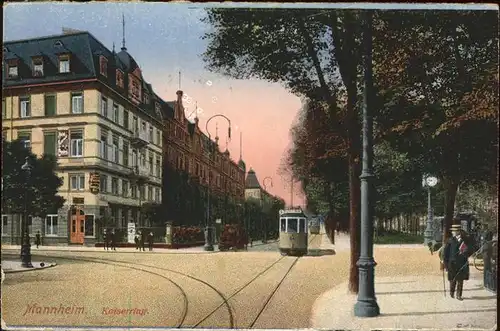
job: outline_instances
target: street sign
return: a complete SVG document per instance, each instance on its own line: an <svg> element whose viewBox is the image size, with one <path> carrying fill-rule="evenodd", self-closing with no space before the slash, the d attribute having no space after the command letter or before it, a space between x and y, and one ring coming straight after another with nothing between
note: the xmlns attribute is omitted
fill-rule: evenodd
<svg viewBox="0 0 500 331"><path fill-rule="evenodd" d="M89 182L89 186L91 193L96 194L98 194L100 189L100 174L98 173L91 173L90 176Z"/></svg>
<svg viewBox="0 0 500 331"><path fill-rule="evenodd" d="M216 224L221 224L221 222L222 222L220 218L218 219L216 219Z"/></svg>

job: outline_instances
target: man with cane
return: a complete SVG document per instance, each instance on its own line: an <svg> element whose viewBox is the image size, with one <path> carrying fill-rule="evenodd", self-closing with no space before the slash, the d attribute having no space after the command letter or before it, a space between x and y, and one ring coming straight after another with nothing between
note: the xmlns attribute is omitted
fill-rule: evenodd
<svg viewBox="0 0 500 331"><path fill-rule="evenodd" d="M443 260L444 268L448 273L448 279L450 283L450 296L454 299L455 289L458 300L462 301L463 281L469 279L469 267L468 260L471 250L470 243L466 242L466 239L460 225L452 225L451 228L452 236L445 245L443 252Z"/></svg>

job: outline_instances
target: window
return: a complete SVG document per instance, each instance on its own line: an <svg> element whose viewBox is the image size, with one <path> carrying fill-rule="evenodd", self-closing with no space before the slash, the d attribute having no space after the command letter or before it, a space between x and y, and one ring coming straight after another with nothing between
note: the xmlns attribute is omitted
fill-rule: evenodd
<svg viewBox="0 0 500 331"><path fill-rule="evenodd" d="M74 114L79 114L83 113L83 94L81 93L72 93L72 104L71 106L73 115Z"/></svg>
<svg viewBox="0 0 500 331"><path fill-rule="evenodd" d="M124 109L123 114L123 127L128 130L129 128L129 113L128 111Z"/></svg>
<svg viewBox="0 0 500 331"><path fill-rule="evenodd" d="M280 231L282 232L286 232L286 219L284 218L283 217L280 221Z"/></svg>
<svg viewBox="0 0 500 331"><path fill-rule="evenodd" d="M119 163L119 137L117 136L113 136L113 146L112 144L113 151L113 162L118 163Z"/></svg>
<svg viewBox="0 0 500 331"><path fill-rule="evenodd" d="M87 236L91 236L91 237L95 236L94 229L95 216L90 214L86 214L88 215L85 215L85 226L84 235Z"/></svg>
<svg viewBox="0 0 500 331"><path fill-rule="evenodd" d="M117 124L119 124L119 109L118 105L114 104L113 107L113 121Z"/></svg>
<svg viewBox="0 0 500 331"><path fill-rule="evenodd" d="M108 108L107 99L104 97L102 97L101 102L101 115L107 118L108 114Z"/></svg>
<svg viewBox="0 0 500 331"><path fill-rule="evenodd" d="M33 59L33 76L37 77L41 77L44 75L43 72L43 59L41 58L35 58L37 59Z"/></svg>
<svg viewBox="0 0 500 331"><path fill-rule="evenodd" d="M148 94L144 94L144 100L145 104L149 104L150 100L149 96Z"/></svg>
<svg viewBox="0 0 500 331"><path fill-rule="evenodd" d="M107 147L107 141L108 137L106 132L101 132L100 147L101 158L102 158L106 160L108 159Z"/></svg>
<svg viewBox="0 0 500 331"><path fill-rule="evenodd" d="M5 235L6 233L7 228L8 224L8 216L6 215L2 215L2 235Z"/></svg>
<svg viewBox="0 0 500 331"><path fill-rule="evenodd" d="M85 188L85 175L83 174L80 174L76 175L70 175L70 189L73 191L83 191Z"/></svg>
<svg viewBox="0 0 500 331"><path fill-rule="evenodd" d="M29 132L19 132L18 134L18 138L23 144L25 148L30 149L31 149L31 133Z"/></svg>
<svg viewBox="0 0 500 331"><path fill-rule="evenodd" d="M148 166L150 170L150 175L153 175L154 174L153 169L154 171L153 167L154 163L153 161L153 157L151 154L149 157L149 162Z"/></svg>
<svg viewBox="0 0 500 331"><path fill-rule="evenodd" d="M297 233L298 227L298 219L294 218L290 218L288 219L288 223L287 232L290 233Z"/></svg>
<svg viewBox="0 0 500 331"><path fill-rule="evenodd" d="M147 131L147 127L146 122L142 121L142 133L146 133Z"/></svg>
<svg viewBox="0 0 500 331"><path fill-rule="evenodd" d="M156 188L156 193L155 191L156 196L155 200L158 202L162 201L161 200L161 190L160 188Z"/></svg>
<svg viewBox="0 0 500 331"><path fill-rule="evenodd" d="M75 131L70 133L70 155L73 157L82 157L83 155L83 131Z"/></svg>
<svg viewBox="0 0 500 331"><path fill-rule="evenodd" d="M46 231L45 234L49 236L54 236L58 234L58 215L47 215L45 221L45 227Z"/></svg>
<svg viewBox="0 0 500 331"><path fill-rule="evenodd" d="M137 81L133 80L132 83L132 95L137 98L139 98L139 83L138 85Z"/></svg>
<svg viewBox="0 0 500 331"><path fill-rule="evenodd" d="M101 174L100 177L100 191L103 193L107 193L107 175Z"/></svg>
<svg viewBox="0 0 500 331"><path fill-rule="evenodd" d="M145 188L144 186L140 186L139 188L140 198L142 200L146 199L145 198Z"/></svg>
<svg viewBox="0 0 500 331"><path fill-rule="evenodd" d="M56 95L45 95L44 99L45 115L46 116L52 116L56 115L57 112L56 107L57 109L56 102Z"/></svg>
<svg viewBox="0 0 500 331"><path fill-rule="evenodd" d="M2 119L6 119L7 118L6 109L6 100L4 99L2 99Z"/></svg>
<svg viewBox="0 0 500 331"><path fill-rule="evenodd" d="M69 73L70 71L70 60L68 55L63 55L59 57L59 72L62 73Z"/></svg>
<svg viewBox="0 0 500 331"><path fill-rule="evenodd" d="M131 197L135 199L136 197L137 199L137 189L136 185L131 185Z"/></svg>
<svg viewBox="0 0 500 331"><path fill-rule="evenodd" d="M122 180L122 193L123 197L128 197L129 185L128 181L124 180Z"/></svg>
<svg viewBox="0 0 500 331"><path fill-rule="evenodd" d="M107 62L108 62L106 58L103 56L101 56L100 59L100 71L101 75L102 75L107 77L108 71Z"/></svg>
<svg viewBox="0 0 500 331"><path fill-rule="evenodd" d="M123 88L124 84L123 83L123 73L119 70L117 70L116 73L116 85L122 88Z"/></svg>
<svg viewBox="0 0 500 331"><path fill-rule="evenodd" d="M160 146L161 146L161 133L160 135L161 131L159 130L157 130L156 133L156 144Z"/></svg>
<svg viewBox="0 0 500 331"><path fill-rule="evenodd" d="M129 147L128 143L124 141L123 144L123 165L127 167L129 166Z"/></svg>
<svg viewBox="0 0 500 331"><path fill-rule="evenodd" d="M132 166L134 167L138 166L139 162L138 164L137 156L138 158L137 152L134 148L132 151Z"/></svg>
<svg viewBox="0 0 500 331"><path fill-rule="evenodd" d="M44 133L44 154L47 155L51 155L55 156L56 154L56 150L57 146L56 141L56 133L54 132L48 132Z"/></svg>
<svg viewBox="0 0 500 331"><path fill-rule="evenodd" d="M11 78L17 78L18 76L18 68L17 64L10 64L12 65L8 65L8 77Z"/></svg>
<svg viewBox="0 0 500 331"><path fill-rule="evenodd" d="M133 119L133 131L134 133L138 133L139 129L138 124L138 118L134 116Z"/></svg>
<svg viewBox="0 0 500 331"><path fill-rule="evenodd" d="M146 165L146 157L145 152L141 152L140 155L140 160L141 158L140 163L141 167L143 167L143 169Z"/></svg>
<svg viewBox="0 0 500 331"><path fill-rule="evenodd" d="M299 221L299 233L306 233L305 226L305 221L307 221L303 218L300 218Z"/></svg>
<svg viewBox="0 0 500 331"><path fill-rule="evenodd" d="M118 178L114 177L113 176L111 184L112 192L113 195L118 195Z"/></svg>
<svg viewBox="0 0 500 331"><path fill-rule="evenodd" d="M161 163L159 158L157 155L156 166L156 176L159 177L161 176Z"/></svg>
<svg viewBox="0 0 500 331"><path fill-rule="evenodd" d="M153 200L153 191L151 186L149 186L148 189L148 200L151 201Z"/></svg>
<svg viewBox="0 0 500 331"><path fill-rule="evenodd" d="M20 117L22 118L26 118L31 116L30 97L20 97Z"/></svg>

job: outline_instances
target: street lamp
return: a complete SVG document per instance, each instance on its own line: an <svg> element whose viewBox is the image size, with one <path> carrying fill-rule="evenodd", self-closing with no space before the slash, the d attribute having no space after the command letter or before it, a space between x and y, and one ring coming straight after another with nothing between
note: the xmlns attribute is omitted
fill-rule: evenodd
<svg viewBox="0 0 500 331"><path fill-rule="evenodd" d="M358 317L374 317L380 315L380 310L375 297L374 280L374 268L376 264L373 257L373 233L374 207L372 193L374 188L373 183L374 176L373 173L373 121L371 112L373 105L372 92L373 94L372 67L372 12L368 10L364 12L365 18L365 23L363 37L364 61L363 122L363 153L361 181L361 231L360 256L357 265L359 269L359 288L357 302L354 306L354 315Z"/></svg>
<svg viewBox="0 0 500 331"><path fill-rule="evenodd" d="M207 207L205 237L205 242L204 251L213 251L214 249L213 245L212 230L210 226L210 171L209 174L207 189ZM224 115L220 114L216 114L209 118L206 123L206 132L207 132L210 144L209 147L209 153L211 153L211 136L208 127L209 122L214 118L218 117L222 117L227 120L229 124L228 133L229 142L231 138L231 122L229 118Z"/></svg>
<svg viewBox="0 0 500 331"><path fill-rule="evenodd" d="M261 228L264 228L263 240L263 244L267 242L267 223L263 221L262 215L264 210L264 196L262 196L260 200L261 206ZM264 190L267 192L266 187L266 183L265 185L266 179L270 179L270 183L272 188L273 186L272 178L268 176L264 178L263 181Z"/></svg>
<svg viewBox="0 0 500 331"><path fill-rule="evenodd" d="M438 182L437 178L432 176L428 176L423 179L422 185L423 187L427 187L428 191L428 214L426 228L424 234L424 244L427 245L431 242L432 242L434 238L433 223L433 214L431 202L431 188L435 186Z"/></svg>
<svg viewBox="0 0 500 331"><path fill-rule="evenodd" d="M31 261L31 249L29 233L27 218L28 218L28 195L29 185L31 174L33 167L29 163L29 159L30 158L26 157L26 162L22 165L21 169L26 172L26 183L25 196L24 215L22 225L22 235L21 256L22 266L26 268L33 268Z"/></svg>

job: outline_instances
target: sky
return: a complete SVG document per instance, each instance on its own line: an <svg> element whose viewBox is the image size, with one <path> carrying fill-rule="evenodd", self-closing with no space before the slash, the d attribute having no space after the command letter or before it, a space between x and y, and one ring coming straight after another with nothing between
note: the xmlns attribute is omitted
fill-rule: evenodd
<svg viewBox="0 0 500 331"><path fill-rule="evenodd" d="M280 85L257 80L232 80L205 70L201 55L208 44L200 38L212 28L199 20L205 15L204 6L228 6L228 4L164 3L112 3L45 3L21 3L4 5L4 41L32 38L60 34L63 27L88 31L111 50L114 42L117 52L123 45L122 13L125 19L125 37L127 50L140 66L144 77L152 86L155 92L165 100L170 101L176 98L175 92L179 89L179 70L180 74L180 88L189 99L184 101L187 115L194 116L195 104L199 107L198 115L202 130L206 132L206 121L215 114L223 114L231 120L232 139L227 145L233 159L237 161L241 152L248 169L252 167L262 186L264 177L271 177L273 181L266 179L267 192L280 196L289 204L291 199L290 180L281 177L278 173L285 152L291 144L289 130L301 107L300 97L291 94ZM222 117L211 119L208 130L213 138L218 130L219 143L225 150L228 124ZM321 4L301 4L300 7L362 8L373 4L346 4L333 5ZM469 5L427 4L418 7L432 9L474 9ZM232 4L233 7L298 7L296 4ZM377 4L377 8L409 9L415 7L405 4ZM293 205L303 205L304 199L296 183ZM240 131L242 135L242 149L240 152ZM485 5L475 5L483 9Z"/></svg>

